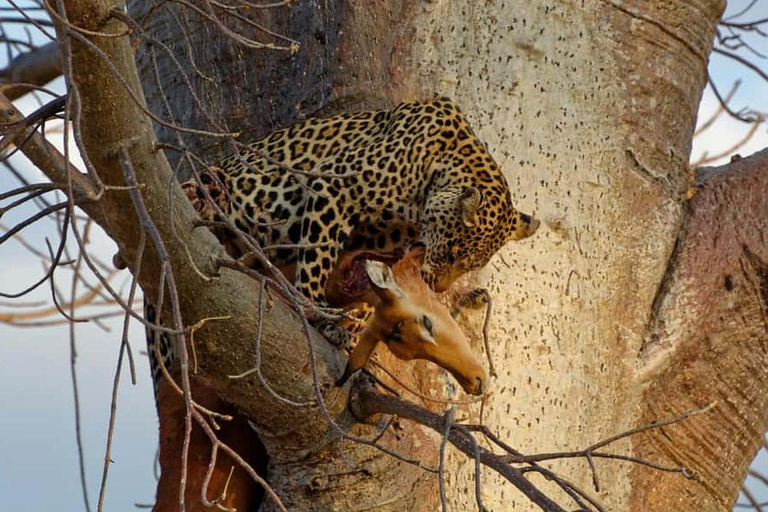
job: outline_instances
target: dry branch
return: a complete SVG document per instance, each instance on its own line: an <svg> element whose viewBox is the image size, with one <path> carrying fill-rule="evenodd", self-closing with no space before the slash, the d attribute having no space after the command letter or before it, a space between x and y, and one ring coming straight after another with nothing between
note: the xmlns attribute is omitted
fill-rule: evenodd
<svg viewBox="0 0 768 512"><path fill-rule="evenodd" d="M94 221L103 226L105 221L99 208L88 201L93 201L99 197L100 193L92 179L87 175L78 172L58 150L37 131L34 123L30 123L5 95L0 92L0 123L4 126L3 137L0 141L1 145L16 144L25 156L54 183L63 185L71 181L76 197L76 201ZM54 102L57 111L62 105L59 99Z"/></svg>
<svg viewBox="0 0 768 512"><path fill-rule="evenodd" d="M0 312L0 322L12 325L24 325L29 326L34 325L29 321L38 321L58 314L60 309L57 305L43 308L20 312ZM70 310L92 305L94 300L99 297L103 289L102 283L97 283L93 288L83 293L70 302L61 305L61 308L66 308ZM117 275L116 271L107 276L108 283ZM109 304L111 307L115 304Z"/></svg>
<svg viewBox="0 0 768 512"><path fill-rule="evenodd" d="M415 421L432 429L442 435L445 429L446 421L444 417L405 401L378 393L359 378L350 398L350 407L352 411L360 421L365 421L376 414L384 413ZM449 442L469 457L476 458L482 463L492 468L516 487L545 512L566 512L563 508L525 479L522 473L516 468L507 463L503 458L479 447L474 439L466 433L457 429L449 431L448 438Z"/></svg>
<svg viewBox="0 0 768 512"><path fill-rule="evenodd" d="M51 42L27 52L19 54L4 68L0 70L0 88L8 99L13 100L18 98L37 87L42 86L61 75L62 71L60 47L57 42Z"/></svg>
<svg viewBox="0 0 768 512"><path fill-rule="evenodd" d="M384 395L376 391L369 381L359 378L350 397L350 409L362 422L382 413L410 420L433 429L444 438L440 448L440 491L441 501L445 510L444 484L442 477L445 443L449 442L469 457L473 457L478 465L482 463L500 474L545 512L565 510L524 477L525 472L538 472L554 482L585 510L604 510L598 502L556 473L539 465L541 461L570 458L584 458L590 466L596 491L600 491L598 476L593 461L593 457L624 461L648 467L654 470L679 473L688 478L695 476L687 468L664 466L638 457L602 452L598 450L627 437L682 422L692 417L711 411L716 404L690 411L672 418L656 421L626 431L598 442L583 450L577 451L524 455L496 436L484 425L462 425L454 422L454 411L452 407L442 416L417 405L396 397ZM481 432L506 453L498 454L480 447L472 432ZM479 495L481 486L479 468L475 475L479 509L483 510ZM528 468L517 468L511 464L529 464Z"/></svg>

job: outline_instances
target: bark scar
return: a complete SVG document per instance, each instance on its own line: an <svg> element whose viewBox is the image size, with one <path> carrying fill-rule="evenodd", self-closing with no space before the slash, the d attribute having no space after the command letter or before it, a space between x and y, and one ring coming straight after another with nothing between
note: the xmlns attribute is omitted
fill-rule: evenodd
<svg viewBox="0 0 768 512"><path fill-rule="evenodd" d="M668 258L664 274L659 283L654 297L652 303L649 316L645 326L645 333L638 353L638 357L642 357L645 352L658 341L660 336L659 332L664 328L664 321L661 317L661 312L664 300L669 292L673 281L677 274L680 253L682 250L683 242L688 230L688 218L685 218L679 229L675 244Z"/></svg>
<svg viewBox="0 0 768 512"><path fill-rule="evenodd" d="M765 330L768 332L768 263L763 260L749 249L747 245L743 244L741 254L742 254L741 263L742 270L746 278L754 287L759 300L759 304Z"/></svg>

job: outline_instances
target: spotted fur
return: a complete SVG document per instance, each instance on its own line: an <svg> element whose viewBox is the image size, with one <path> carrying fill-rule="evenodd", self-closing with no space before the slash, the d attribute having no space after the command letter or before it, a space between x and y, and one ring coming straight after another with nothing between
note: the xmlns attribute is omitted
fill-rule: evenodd
<svg viewBox="0 0 768 512"><path fill-rule="evenodd" d="M444 291L463 273L482 267L507 241L522 239L534 233L540 223L513 207L507 182L483 142L477 138L459 108L447 97L428 101L402 103L394 109L345 114L327 118L312 118L271 134L199 175L182 183L184 191L203 220L215 221L219 210L264 247L270 260L294 278L298 289L316 303L327 304L326 284L342 253L367 253L379 258L399 259L408 245L420 241L426 248L420 275L435 291ZM210 228L234 258L247 253L234 234L219 226ZM163 337L168 354L167 364L173 360L167 337ZM157 377L159 370L155 363L152 373Z"/></svg>
<svg viewBox="0 0 768 512"><path fill-rule="evenodd" d="M409 243L420 241L426 245L426 255L421 269L422 277L436 291L444 291L462 274L482 267L507 241L525 238L535 231L539 222L513 208L508 186L500 169L456 105L450 99L440 98L429 101L404 103L391 110L346 114L324 119L313 118L278 131L250 145L247 150L226 159L214 168L216 200L225 215L264 246L281 246L267 252L272 261L295 266L297 288L316 303L325 303L325 284L342 250L364 250L397 257ZM195 178L182 184L203 219L214 213ZM231 235L219 231L217 235L232 253L242 252Z"/></svg>

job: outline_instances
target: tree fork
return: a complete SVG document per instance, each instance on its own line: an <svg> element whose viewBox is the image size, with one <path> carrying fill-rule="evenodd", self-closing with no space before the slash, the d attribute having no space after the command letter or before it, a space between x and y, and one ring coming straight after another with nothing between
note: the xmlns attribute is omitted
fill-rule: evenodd
<svg viewBox="0 0 768 512"><path fill-rule="evenodd" d="M692 469L698 475L694 481L684 481L664 474L634 469L633 505L638 510L714 510L733 507L749 465L762 444L762 434L768 427L768 398L764 392L768 384L768 241L768 149L754 155L717 168L699 169L695 195L688 203L685 220L657 307L639 359L640 380L644 383L641 421L647 421L716 400L718 404L711 413L665 431L667 435L638 438L635 442L636 456L674 461ZM652 487L658 492L638 492ZM724 473L735 478L721 478Z"/></svg>

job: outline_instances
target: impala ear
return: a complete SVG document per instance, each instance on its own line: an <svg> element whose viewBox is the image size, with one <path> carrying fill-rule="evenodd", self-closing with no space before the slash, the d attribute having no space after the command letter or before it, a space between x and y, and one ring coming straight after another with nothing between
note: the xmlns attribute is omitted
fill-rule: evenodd
<svg viewBox="0 0 768 512"><path fill-rule="evenodd" d="M470 227L476 226L478 222L477 217L477 212L482 203L483 197L480 191L474 187L466 187L463 191L459 199L459 203L463 222L465 226Z"/></svg>
<svg viewBox="0 0 768 512"><path fill-rule="evenodd" d="M386 264L378 261L366 260L364 266L368 278L374 292L385 302L391 302L401 297L404 293L395 280L391 270Z"/></svg>

